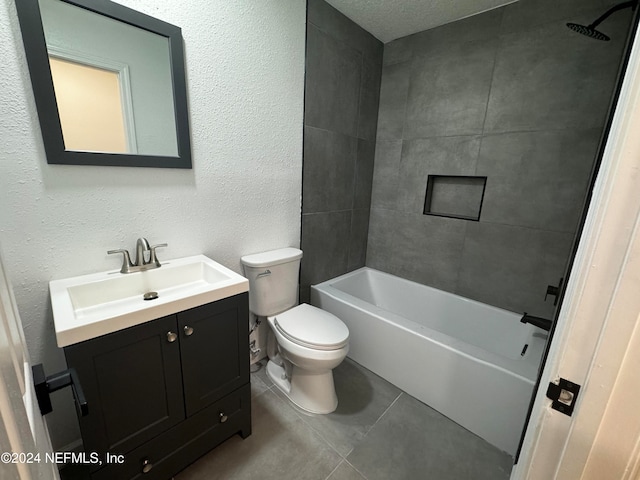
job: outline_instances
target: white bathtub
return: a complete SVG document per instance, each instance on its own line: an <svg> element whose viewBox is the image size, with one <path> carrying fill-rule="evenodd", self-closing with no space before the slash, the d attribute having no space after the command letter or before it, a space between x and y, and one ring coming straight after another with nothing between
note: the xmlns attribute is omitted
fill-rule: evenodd
<svg viewBox="0 0 640 480"><path fill-rule="evenodd" d="M512 455L516 453L547 333L531 325L519 323L521 315L429 287L365 267L311 287L311 303L340 317L350 329L350 346L349 357L492 444Z"/></svg>

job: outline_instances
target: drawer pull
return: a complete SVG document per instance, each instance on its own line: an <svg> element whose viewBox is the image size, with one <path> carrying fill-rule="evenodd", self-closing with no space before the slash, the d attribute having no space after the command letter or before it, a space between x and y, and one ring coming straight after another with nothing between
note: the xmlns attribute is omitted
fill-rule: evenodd
<svg viewBox="0 0 640 480"><path fill-rule="evenodd" d="M191 336L194 332L194 331L193 327L187 326L185 326L183 330L184 330L185 337L186 336Z"/></svg>
<svg viewBox="0 0 640 480"><path fill-rule="evenodd" d="M153 466L153 465L148 459L144 459L142 463L142 473L144 474L148 473L152 470Z"/></svg>
<svg viewBox="0 0 640 480"><path fill-rule="evenodd" d="M167 341L170 343L172 343L176 341L178 337L179 336L175 333L170 331L168 332L167 333Z"/></svg>
<svg viewBox="0 0 640 480"><path fill-rule="evenodd" d="M228 419L227 415L225 413L221 412L219 414L220 423L225 423Z"/></svg>

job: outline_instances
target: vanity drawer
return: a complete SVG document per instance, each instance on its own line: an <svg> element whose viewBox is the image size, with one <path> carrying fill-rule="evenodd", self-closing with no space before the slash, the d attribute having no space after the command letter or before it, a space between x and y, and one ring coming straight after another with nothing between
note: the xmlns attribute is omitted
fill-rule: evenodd
<svg viewBox="0 0 640 480"><path fill-rule="evenodd" d="M92 474L92 480L118 480L151 479L166 480L236 433L240 433L244 439L251 433L250 398L250 384L242 387L160 435L138 448L126 454L124 463L108 465ZM151 467L147 473L142 472L145 460Z"/></svg>

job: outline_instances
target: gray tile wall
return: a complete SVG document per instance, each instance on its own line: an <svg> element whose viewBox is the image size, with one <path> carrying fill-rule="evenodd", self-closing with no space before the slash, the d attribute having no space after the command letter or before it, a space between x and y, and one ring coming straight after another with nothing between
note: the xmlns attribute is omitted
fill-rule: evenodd
<svg viewBox="0 0 640 480"><path fill-rule="evenodd" d="M600 26L613 40L601 43L568 30L566 21L589 24L613 4L605 0L565 0L560 6L553 0L521 0L505 7L385 44L366 265L506 309L548 317L553 314L553 302L543 302L547 284L556 284L562 275L570 250L626 37L631 10L619 11ZM480 223L422 215L428 174L488 176Z"/></svg>
<svg viewBox="0 0 640 480"><path fill-rule="evenodd" d="M308 9L303 176L302 225L301 247L304 252L301 269L300 301L308 301L309 286L365 265L373 173L383 46L378 40L322 0L309 0Z"/></svg>

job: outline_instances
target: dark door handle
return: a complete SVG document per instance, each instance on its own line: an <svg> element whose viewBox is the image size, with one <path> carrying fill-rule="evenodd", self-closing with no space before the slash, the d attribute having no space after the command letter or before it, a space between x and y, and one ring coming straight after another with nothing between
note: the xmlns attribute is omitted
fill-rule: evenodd
<svg viewBox="0 0 640 480"><path fill-rule="evenodd" d="M52 406L50 397L50 393L66 387L71 386L75 401L76 409L79 416L84 416L88 415L88 404L85 397L76 372L73 368L59 372L48 377L45 376L44 369L42 364L32 365L33 380L37 399L41 414L44 415L52 411Z"/></svg>
<svg viewBox="0 0 640 480"><path fill-rule="evenodd" d="M557 286L552 285L548 285L547 288L544 301L545 300L546 301L548 296L550 295L555 297L553 305L556 306L559 300L560 293L563 283L564 278L560 278L559 283Z"/></svg>

